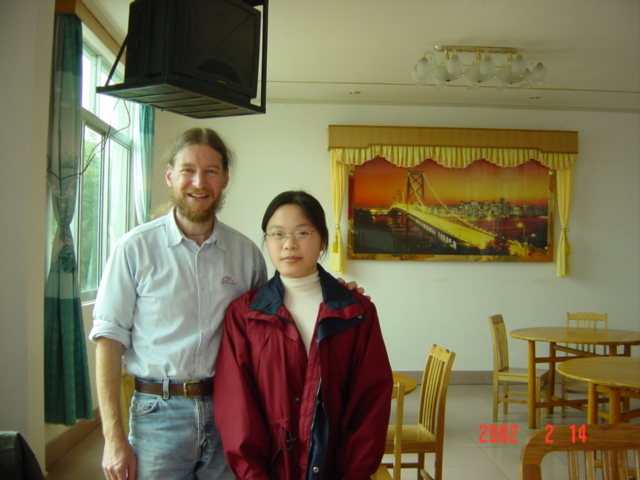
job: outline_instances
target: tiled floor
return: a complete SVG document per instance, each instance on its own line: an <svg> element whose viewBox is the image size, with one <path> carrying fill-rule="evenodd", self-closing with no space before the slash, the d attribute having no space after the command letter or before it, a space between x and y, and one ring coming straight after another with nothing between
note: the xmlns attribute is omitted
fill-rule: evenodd
<svg viewBox="0 0 640 480"><path fill-rule="evenodd" d="M492 424L492 387L488 385L450 385L448 393L443 476L445 480L519 480L519 463L521 446L533 431L528 428L526 406L522 405L510 405L509 412L506 416L500 413L498 424L516 425L518 429L515 438L519 443L480 443L480 426ZM96 480L104 478L100 467L103 445L101 430L97 429L49 469L48 480ZM551 454L546 456L543 465L543 479L548 480L567 480L566 458L560 454ZM543 424L572 424L581 425L586 422L586 414L573 409L568 409L564 418L558 410L553 416L542 419ZM405 403L405 423L415 422L419 395L417 391L407 395ZM415 470L405 470L402 479L416 479Z"/></svg>

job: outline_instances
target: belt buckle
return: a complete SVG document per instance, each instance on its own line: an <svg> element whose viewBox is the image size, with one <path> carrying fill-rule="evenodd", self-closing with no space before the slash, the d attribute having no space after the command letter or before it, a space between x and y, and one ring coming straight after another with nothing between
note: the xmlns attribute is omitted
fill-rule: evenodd
<svg viewBox="0 0 640 480"><path fill-rule="evenodd" d="M202 395L200 394L190 395L189 392L189 386L192 385L202 383L198 380L194 381L190 381L186 382L183 383L184 396L187 398L192 398L199 397Z"/></svg>

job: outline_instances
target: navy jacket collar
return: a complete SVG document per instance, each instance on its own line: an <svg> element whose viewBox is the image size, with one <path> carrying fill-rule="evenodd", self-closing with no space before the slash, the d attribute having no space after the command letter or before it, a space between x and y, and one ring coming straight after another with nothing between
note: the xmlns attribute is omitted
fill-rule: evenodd
<svg viewBox="0 0 640 480"><path fill-rule="evenodd" d="M324 304L332 311L337 311L358 303L357 299L347 290L330 274L324 270L322 266L318 264L317 266L321 285ZM259 311L267 314L276 315L282 306L284 299L284 288L281 281L279 272L276 271L275 275L260 289L250 306L250 309Z"/></svg>

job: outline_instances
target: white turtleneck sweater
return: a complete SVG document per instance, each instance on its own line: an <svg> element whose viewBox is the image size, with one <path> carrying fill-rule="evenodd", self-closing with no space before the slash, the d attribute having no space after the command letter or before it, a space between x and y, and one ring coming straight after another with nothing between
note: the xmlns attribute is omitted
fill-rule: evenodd
<svg viewBox="0 0 640 480"><path fill-rule="evenodd" d="M290 278L280 277L284 288L284 304L294 319L300 333L308 355L312 337L314 332L320 305L323 300L319 274L318 271L310 276L299 278Z"/></svg>

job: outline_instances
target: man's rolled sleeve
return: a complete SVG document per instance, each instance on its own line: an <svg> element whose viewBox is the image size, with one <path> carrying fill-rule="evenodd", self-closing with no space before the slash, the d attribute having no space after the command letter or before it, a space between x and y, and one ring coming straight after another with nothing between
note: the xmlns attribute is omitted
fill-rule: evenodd
<svg viewBox="0 0 640 480"><path fill-rule="evenodd" d="M131 344L131 332L127 329L105 320L99 319L94 319L93 323L93 327L89 335L89 340L95 343L99 337L103 337L120 342L125 348L129 348Z"/></svg>
<svg viewBox="0 0 640 480"><path fill-rule="evenodd" d="M94 343L100 336L121 342L125 348L129 348L131 344L131 332L136 301L136 284L132 272L132 260L128 258L126 246L127 236L120 239L106 264L97 295L93 313L93 326L88 338Z"/></svg>

